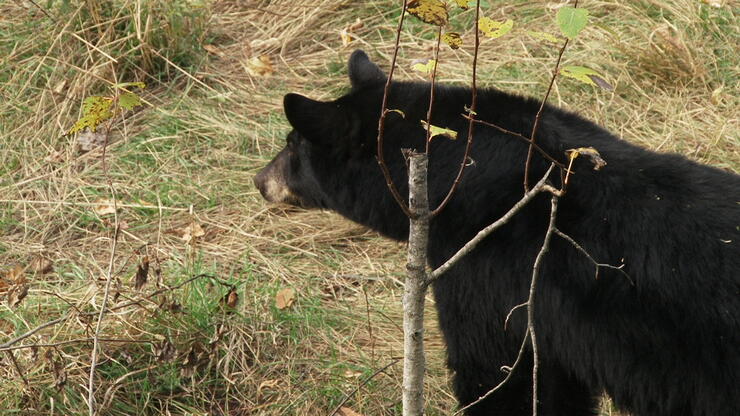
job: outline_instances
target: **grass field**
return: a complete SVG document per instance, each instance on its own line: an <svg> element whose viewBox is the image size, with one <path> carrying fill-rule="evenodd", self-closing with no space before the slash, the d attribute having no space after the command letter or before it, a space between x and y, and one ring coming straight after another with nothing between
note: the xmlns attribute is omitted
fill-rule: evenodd
<svg viewBox="0 0 740 416"><path fill-rule="evenodd" d="M359 388L344 406L362 415L400 415L401 364L392 365L365 383L368 377L401 355L400 300L405 248L330 213L266 205L252 184L252 177L280 149L289 128L281 112L282 95L296 91L320 100L335 97L347 88L345 61L353 49L363 48L387 71L400 7L400 1L297 0L287 1L112 0L78 1L0 1L0 415L74 415L87 413L88 382L96 323L110 281L93 382L96 407L100 415L328 415L354 388ZM734 172L740 171L740 93L738 5L732 1L666 0L580 1L592 14L590 25L565 52L564 64L589 66L601 71L615 88L610 93L563 78L556 84L550 102L577 111L633 143L661 151L674 152ZM558 50L524 34L524 29L557 33L553 17L559 2L501 1L483 1L487 17L515 19L517 30L504 38L482 42L479 70L481 84L537 96L544 94ZM64 135L80 115L81 102L88 96L112 94L111 84L143 80L148 87L139 94L147 104L114 119L106 147ZM428 415L449 415L455 407L430 297L428 320ZM439 69L441 82L468 83L470 76L472 11L455 11L452 23L468 40L461 50L442 49ZM402 35L397 78L422 80L423 75L410 69L413 60L430 57L435 29L410 19ZM344 46L339 32L349 28L354 40ZM11 341L46 323L52 323L20 340Z"/></svg>

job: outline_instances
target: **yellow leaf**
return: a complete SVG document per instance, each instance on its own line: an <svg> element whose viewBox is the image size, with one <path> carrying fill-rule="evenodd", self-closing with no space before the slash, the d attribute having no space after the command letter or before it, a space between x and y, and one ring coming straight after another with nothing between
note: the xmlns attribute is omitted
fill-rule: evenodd
<svg viewBox="0 0 740 416"><path fill-rule="evenodd" d="M410 0L407 6L407 11L411 14L424 22L438 26L445 26L448 20L448 14L446 4L440 0Z"/></svg>
<svg viewBox="0 0 740 416"><path fill-rule="evenodd" d="M421 125L425 130L429 129L430 133L430 140L437 136L444 136L450 139L455 140L457 139L457 133L456 131L428 124L425 120L420 120Z"/></svg>
<svg viewBox="0 0 740 416"><path fill-rule="evenodd" d="M575 79L586 84L599 87L608 90L613 90L613 86L608 83L601 74L594 70L586 67L578 66L566 66L560 69L560 74L567 77Z"/></svg>
<svg viewBox="0 0 740 416"><path fill-rule="evenodd" d="M295 299L295 291L290 288L284 288L279 291L276 295L275 302L275 306L279 309L285 309L289 307L294 303Z"/></svg>
<svg viewBox="0 0 740 416"><path fill-rule="evenodd" d="M447 44L453 49L458 49L462 45L463 41L460 34L455 32L447 32L442 36L442 40Z"/></svg>
<svg viewBox="0 0 740 416"><path fill-rule="evenodd" d="M476 1L474 0L455 0L456 4L461 8L465 10L469 9L471 7L476 5Z"/></svg>
<svg viewBox="0 0 740 416"><path fill-rule="evenodd" d="M246 65L246 69L249 74L253 76L260 77L265 77L275 73L272 65L271 58L267 55L263 54L261 55L255 56L248 60Z"/></svg>
<svg viewBox="0 0 740 416"><path fill-rule="evenodd" d="M68 134L73 134L82 130L87 127L94 132L98 125L109 119L113 116L113 112L111 111L112 99L108 97L96 96L89 96L83 102L83 115L73 126L68 132Z"/></svg>
<svg viewBox="0 0 740 416"><path fill-rule="evenodd" d="M560 39L557 37L553 35L546 32L532 31L527 31L527 34L539 40L545 41L553 43L559 43Z"/></svg>
<svg viewBox="0 0 740 416"><path fill-rule="evenodd" d="M432 73L436 65L436 60L432 59L427 59L429 60L421 61L413 64L411 69L424 73L428 75Z"/></svg>
<svg viewBox="0 0 740 416"><path fill-rule="evenodd" d="M495 39L500 37L510 32L513 27L514 23L512 19L507 19L506 21L502 22L495 21L489 18L484 16L479 18L479 30L483 32L487 37Z"/></svg>

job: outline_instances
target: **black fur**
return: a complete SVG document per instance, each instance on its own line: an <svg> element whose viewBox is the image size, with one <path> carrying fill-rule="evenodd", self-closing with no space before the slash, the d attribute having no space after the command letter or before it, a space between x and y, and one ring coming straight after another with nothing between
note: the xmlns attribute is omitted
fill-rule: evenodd
<svg viewBox="0 0 740 416"><path fill-rule="evenodd" d="M594 171L589 161L577 158L568 193L562 198L556 224L601 263L622 264L630 279L612 269L601 269L597 280L592 263L569 243L556 236L542 267L535 310L540 360L540 415L593 415L599 394L605 390L619 407L639 416L735 416L740 412L740 176L690 161L678 155L655 153L630 144L576 115L547 105L539 127L538 142L551 155L565 163L564 150L593 145L609 164L600 171ZM292 94L285 97L285 112L294 128L288 148L278 156L291 159L290 171L283 171L289 188L308 206L327 208L396 240L407 239L408 222L389 193L374 156L379 113L385 76L360 50L349 61L352 92L330 103L318 103ZM499 367L512 364L526 328L524 308L515 311L505 331L503 318L516 305L525 302L534 258L542 242L549 217L549 197L542 194L508 224L492 235L434 284L434 294L447 347L449 367L454 371L454 391L463 406L481 396L505 376ZM474 160L448 207L431 222L430 266L439 266L482 228L497 219L521 197L526 145L516 138L478 124L471 155ZM431 150L429 195L432 206L437 206L454 180L463 152L468 123L461 115L471 99L469 88L438 86L431 123L458 131L458 141L435 137ZM390 112L385 133L385 157L400 192L406 194L406 171L400 148L423 149L424 131L418 120L425 119L430 85L421 83L393 82L388 108L403 110L405 117ZM530 132L539 102L493 90L480 90L477 117L526 135ZM531 353L502 391L470 409L467 415L527 415L531 413ZM531 171L534 181L542 176L550 163L536 155ZM560 185L560 174L552 173L551 182Z"/></svg>

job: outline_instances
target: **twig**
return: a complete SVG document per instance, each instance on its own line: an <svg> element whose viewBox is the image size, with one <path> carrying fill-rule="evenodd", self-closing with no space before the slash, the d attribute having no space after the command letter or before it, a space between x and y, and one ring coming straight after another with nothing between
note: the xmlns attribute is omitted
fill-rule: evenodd
<svg viewBox="0 0 740 416"><path fill-rule="evenodd" d="M389 363L383 367L377 370L369 376L361 383L357 386L350 392L346 394L342 400L328 416L333 416L343 407L346 402L373 378L401 360L400 358L396 358Z"/></svg>
<svg viewBox="0 0 740 416"><path fill-rule="evenodd" d="M62 316L58 318L40 325L35 328L4 343L0 345L0 350L6 349L11 346L33 335L41 330L54 325L65 320L69 317L68 312Z"/></svg>
<svg viewBox="0 0 740 416"><path fill-rule="evenodd" d="M539 192L551 190L546 186L546 182L555 165L551 164L549 168L545 174L534 187L529 191L505 214L493 223L487 226L477 233L475 237L469 241L448 260L429 274L428 284L438 278L448 270L464 256L470 252L484 239L494 231L505 224L509 222L512 217L536 196Z"/></svg>
<svg viewBox="0 0 740 416"><path fill-rule="evenodd" d="M594 266L596 266L594 279L598 279L599 275L599 269L603 267L612 269L617 270L623 274L628 280L632 286L635 286L635 282L631 278L628 273L623 270L625 264L618 266L598 262L580 245L571 237L559 230L560 229L555 228L554 232L559 236L570 243L572 245L586 257L591 261Z"/></svg>
<svg viewBox="0 0 740 416"><path fill-rule="evenodd" d="M478 119L473 121L476 123L482 124L496 129L502 132L513 136L519 138L525 142L529 144L536 150L546 159L560 168L565 170L565 165L560 162L550 155L543 149L537 144L532 142L532 140L521 134L504 128L493 123Z"/></svg>
<svg viewBox="0 0 740 416"><path fill-rule="evenodd" d="M45 15L51 20L55 23L57 23L57 20L52 16L42 7L33 0L28 0Z"/></svg>
<svg viewBox="0 0 740 416"><path fill-rule="evenodd" d="M19 364L15 356L12 351L6 351L7 354L9 358L13 364L20 378L21 378L25 385L27 389L30 389L30 384Z"/></svg>
<svg viewBox="0 0 740 416"><path fill-rule="evenodd" d="M536 337L536 332L534 326L534 311L537 279L542 260L548 251L552 235L555 229L555 224L559 199L559 195L553 194L551 198L551 207L550 220L543 244L537 256L534 264L530 286L529 297L527 303L527 325L532 347L533 360L532 379L532 416L537 416L538 392L538 347Z"/></svg>
<svg viewBox="0 0 740 416"><path fill-rule="evenodd" d="M470 408L484 400L500 389L511 377L523 357L527 342L529 339L529 327L526 330L516 358L512 366L508 368L508 372L505 378L501 382L474 401L461 408L452 415L455 416Z"/></svg>
<svg viewBox="0 0 740 416"><path fill-rule="evenodd" d="M391 83L396 64L400 41L401 32L404 20L406 14L407 0L403 1L402 11L396 33L395 45L391 65L384 89L380 118L378 124L377 151L377 160L386 181L386 183L392 195L397 202L404 213L407 217L412 218L407 204L400 195L392 179L389 171L384 159L383 148L383 142L385 126L385 121L388 111L387 106L387 102Z"/></svg>
<svg viewBox="0 0 740 416"><path fill-rule="evenodd" d="M468 127L468 134L467 141L464 153L458 173L450 189L445 197L438 207L432 211L431 216L434 217L440 213L450 201L452 196L460 182L465 169L468 164L469 153L472 146L473 139L474 123L477 105L477 61L480 42L479 35L479 22L480 0L476 0L475 28L475 39L473 60L472 77L471 105L467 116L469 120Z"/></svg>
<svg viewBox="0 0 740 416"><path fill-rule="evenodd" d="M434 63L431 76L430 89L430 97L426 120L426 129L425 152L428 156L430 152L431 136L432 121L431 119L435 94L435 85L437 69L439 61L438 59L442 33L442 26L438 26L437 40L434 52Z"/></svg>
<svg viewBox="0 0 740 416"><path fill-rule="evenodd" d="M564 52L569 42L569 38L566 38L559 52L549 85L535 118L530 136L531 141L526 160L524 178L524 187L525 193L529 188L529 184L528 180L531 161L533 153L533 146L536 141L536 134L542 112L552 90L556 78L557 78L559 66ZM578 0L575 0L573 8L578 6Z"/></svg>
<svg viewBox="0 0 740 416"><path fill-rule="evenodd" d="M533 268L528 300L522 305L527 305L527 327L515 361L510 368L505 378L499 383L476 400L459 409L454 415L457 415L489 397L507 383L518 366L524 354L526 347L527 341L531 341L533 350L533 416L536 416L537 398L537 374L538 368L536 336L534 330L534 312L533 303L536 290L537 277L541 261L548 249L552 234L555 230L555 222L559 195L553 194L551 200L551 207L550 220L543 244L536 258ZM520 306L512 307L512 311Z"/></svg>
<svg viewBox="0 0 740 416"><path fill-rule="evenodd" d="M506 331L508 324L509 320L511 317L514 311L520 308L527 306L529 304L526 302L519 304L510 309L510 311L508 312L504 322L504 330Z"/></svg>
<svg viewBox="0 0 740 416"><path fill-rule="evenodd" d="M111 284L113 280L113 271L120 227L118 211L116 191L109 173L106 161L106 153L112 127L112 119L109 119L106 127L105 140L103 144L101 160L102 168L113 202L114 226L104 292L102 301L93 336L93 347L91 353L91 359L88 386L88 406L89 416L95 416L94 377L98 359L100 331L110 293Z"/></svg>
<svg viewBox="0 0 740 416"><path fill-rule="evenodd" d="M18 346L0 347L0 352L31 348L50 348L79 343L87 343L94 340L91 338L82 338L78 339L75 339L50 343L39 343L19 345ZM135 340L121 339L99 338L99 342L116 343L153 343L156 341L146 340Z"/></svg>

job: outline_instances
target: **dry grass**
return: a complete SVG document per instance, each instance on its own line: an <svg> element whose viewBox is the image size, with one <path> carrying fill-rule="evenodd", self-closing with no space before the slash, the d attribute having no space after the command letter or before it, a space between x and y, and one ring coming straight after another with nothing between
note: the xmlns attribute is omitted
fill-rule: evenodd
<svg viewBox="0 0 740 416"><path fill-rule="evenodd" d="M281 95L292 90L318 98L336 97L347 85L344 62L353 48L363 48L387 69L399 5L389 1L217 1L213 3L119 0L86 3L66 11L61 4L49 10L54 22L25 1L0 4L0 264L6 283L19 265L30 291L18 306L9 306L6 286L0 286L0 343L69 312L69 319L40 331L17 345L71 343L0 352L0 408L3 414L83 414L94 320L88 313L99 310L111 247L113 218L95 211L100 199L111 199L106 177L114 183L122 229L114 258L113 308L104 320L102 356L95 381L102 414L205 414L260 415L327 414L349 390L400 353L400 283L404 249L332 214L266 206L250 182L253 175L280 148L288 128L280 113ZM562 79L551 101L576 110L629 140L662 151L673 151L737 172L740 168L737 35L736 11L727 4L717 10L694 0L588 1L595 21L564 55L567 64L587 64L601 70L616 87L614 92L597 91ZM521 34L483 43L480 67L484 84L530 94L541 95L557 50ZM77 117L82 98L107 92L109 83L137 80L149 83L143 96L152 106L117 121L107 150L105 174L101 148L83 154L73 137L61 136ZM398 414L400 365L395 365L361 388L347 405L365 415ZM443 364L443 346L429 309L429 414L449 414L454 405ZM510 16L521 26L554 32L550 3L510 2L487 11L489 17ZM412 60L429 56L433 30L411 20L402 38L399 78L421 78L409 69ZM441 79L446 82L467 83L471 49L442 51ZM269 55L274 72L269 77L250 74L250 60L259 55ZM145 254L150 260L149 282L140 290L133 289L133 275ZM358 18L364 23L351 46L343 47L338 32ZM274 304L277 290L292 287L298 295L292 307L281 310ZM234 285L240 300L233 311L220 300ZM173 290L164 290L200 273L214 274L220 281L203 278ZM470 11L454 17L464 36L470 33ZM204 232L185 242L182 236L197 223Z"/></svg>

